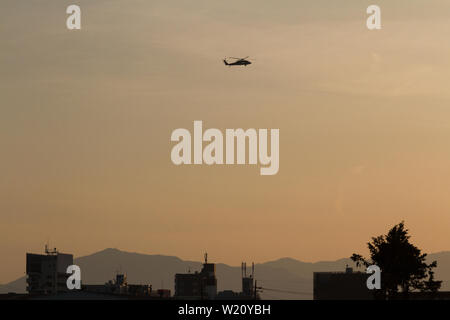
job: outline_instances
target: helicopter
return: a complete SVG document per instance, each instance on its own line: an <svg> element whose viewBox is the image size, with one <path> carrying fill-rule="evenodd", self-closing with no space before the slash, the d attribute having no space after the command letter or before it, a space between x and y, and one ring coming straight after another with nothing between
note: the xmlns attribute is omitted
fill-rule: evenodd
<svg viewBox="0 0 450 320"><path fill-rule="evenodd" d="M246 66L252 63L246 59L250 57L248 56L244 58L227 57L230 59L235 59L236 61L229 63L227 60L227 58L224 58L223 61L226 66L239 66L241 65Z"/></svg>

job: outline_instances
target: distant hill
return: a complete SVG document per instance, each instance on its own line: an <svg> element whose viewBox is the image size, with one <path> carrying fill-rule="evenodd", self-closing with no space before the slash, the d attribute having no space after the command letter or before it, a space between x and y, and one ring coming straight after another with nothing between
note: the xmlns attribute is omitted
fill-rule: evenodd
<svg viewBox="0 0 450 320"><path fill-rule="evenodd" d="M75 259L74 263L80 266L82 271L82 279L85 284L100 284L112 279L118 271L127 274L129 283L150 283L155 288L170 288L173 293L174 275L178 273L194 272L201 269L201 262L193 261L185 261L173 256L155 255L149 255L122 251L110 248L93 254ZM255 277L261 287L268 288L261 294L264 299L312 299L312 292L313 288L312 279L313 271L343 271L346 265L354 266L350 259L342 259L334 261L307 263L289 258L282 258L277 260L255 265ZM240 266L236 267L218 263L216 265L219 291L229 289L237 291L241 291L241 275ZM445 281L441 290L450 290L450 251L430 254L429 259L438 261L438 266L435 278ZM26 292L25 276L4 285L0 285L0 293L13 292Z"/></svg>

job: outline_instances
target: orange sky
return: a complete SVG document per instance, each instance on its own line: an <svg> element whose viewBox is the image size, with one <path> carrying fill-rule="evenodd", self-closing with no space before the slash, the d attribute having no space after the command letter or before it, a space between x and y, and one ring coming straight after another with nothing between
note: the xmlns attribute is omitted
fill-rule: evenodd
<svg viewBox="0 0 450 320"><path fill-rule="evenodd" d="M1 270L0 283L11 281L24 273L25 251L41 252L46 242L78 257L110 246L129 251L175 255L185 259L201 260L206 249L211 260L237 265L243 260L259 262L286 256L306 261L329 260L350 256L354 252L363 252L370 237L384 233L393 225L404 219L413 236L412 241L429 253L450 249L450 109L450 41L450 3L445 0L417 1L376 1L382 7L382 31L369 31L365 26L365 8L374 1L347 1L343 7L333 1L287 1L283 6L274 1L171 1L117 0L77 1L82 10L82 31L67 31L65 9L72 1L48 1L2 0L0 6L0 154L0 241L0 256L8 257ZM258 166L174 166L170 159L170 133L178 127L192 130L193 120L202 120L204 128L280 128L280 170L276 176L260 176ZM250 56L255 62L246 68L226 68L221 61L224 56Z"/></svg>

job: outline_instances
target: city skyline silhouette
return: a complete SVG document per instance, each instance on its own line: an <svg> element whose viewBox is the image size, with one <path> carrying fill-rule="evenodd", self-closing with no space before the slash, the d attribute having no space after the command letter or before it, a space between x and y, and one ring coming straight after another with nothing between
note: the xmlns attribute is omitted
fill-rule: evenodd
<svg viewBox="0 0 450 320"><path fill-rule="evenodd" d="M0 255L7 258L0 272L1 285L24 276L25 252L40 252L47 242L80 258L111 247L130 252L159 253L199 262L204 251L210 253L212 260L236 267L243 261L261 263L287 257L301 261L335 261L357 252L367 254L366 244L372 235L384 234L387 227L405 219L412 236L412 241L425 252L450 251L450 180L449 63L450 2L446 0L376 0L382 11L382 29L368 31L366 9L373 1L288 0L284 3L257 0L216 2L206 1L79 0L82 22L80 30L67 30L66 21L71 0L0 1L1 72L0 83L0 236ZM171 160L171 133L178 128L191 128L194 120L203 120L206 129L279 128L280 165L276 176L261 176L257 167L248 165L212 166L205 165L177 166ZM252 65L237 67L224 66L223 57L250 57Z"/></svg>

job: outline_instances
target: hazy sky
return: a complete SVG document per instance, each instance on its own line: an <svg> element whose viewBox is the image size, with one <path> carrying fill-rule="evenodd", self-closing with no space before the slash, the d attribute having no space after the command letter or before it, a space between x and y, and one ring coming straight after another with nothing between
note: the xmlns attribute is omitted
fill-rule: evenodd
<svg viewBox="0 0 450 320"><path fill-rule="evenodd" d="M428 253L450 249L450 4L448 0L343 1L291 0L287 1L143 0L1 0L0 5L0 251L2 258L0 282L9 282L25 273L25 252L42 252L46 242L78 257L109 247L145 253L158 253L199 260L207 250L211 260L237 265L243 260L261 262L286 256L306 261L329 260L350 256L354 252L366 252L366 242L404 219L413 236L412 241ZM280 128L280 170L276 176L260 176L258 166L174 166L170 159L170 133L178 127L192 130L193 120L203 120L204 128ZM76 3L82 8L82 31L66 30L66 6ZM367 5L378 4L382 10L382 31L369 31L365 25ZM221 61L225 56L248 56L254 59L251 67L226 68Z"/></svg>

